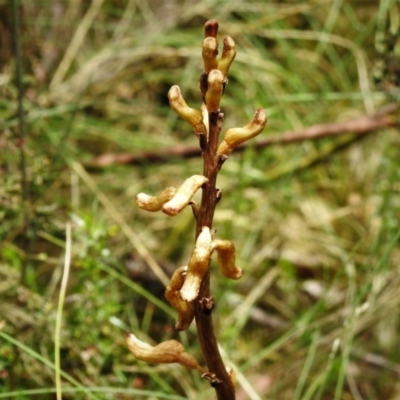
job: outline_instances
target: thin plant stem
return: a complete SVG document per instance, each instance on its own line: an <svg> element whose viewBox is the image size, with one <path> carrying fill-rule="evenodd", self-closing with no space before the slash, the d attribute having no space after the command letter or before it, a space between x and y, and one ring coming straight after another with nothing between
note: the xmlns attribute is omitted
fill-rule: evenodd
<svg viewBox="0 0 400 400"><path fill-rule="evenodd" d="M235 391L220 354L214 331L211 311L213 300L210 293L210 274L208 271L202 282L199 293L198 300L195 301L195 314L196 326L199 340L206 363L210 372L214 374L218 381L214 386L216 391L218 400L235 400ZM197 215L196 236L198 236L204 226L212 228L213 219L216 205L219 199L218 190L216 186L217 175L224 160L217 156L216 153L223 116L221 113L210 113L209 118L209 141L203 153L204 164L203 175L208 178L208 182L203 186L201 205ZM206 308L205 304L208 304L210 308Z"/></svg>
<svg viewBox="0 0 400 400"><path fill-rule="evenodd" d="M57 400L62 400L61 373L61 362L60 355L61 335L62 315L63 307L65 302L65 298L69 275L71 260L72 243L71 234L71 226L70 222L67 222L66 227L66 243L64 265L63 275L60 289L55 329L55 374L56 396Z"/></svg>

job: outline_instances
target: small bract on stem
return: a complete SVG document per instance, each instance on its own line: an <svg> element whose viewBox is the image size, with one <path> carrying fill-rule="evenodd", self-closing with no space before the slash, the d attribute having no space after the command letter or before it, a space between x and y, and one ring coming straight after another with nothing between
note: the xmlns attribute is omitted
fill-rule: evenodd
<svg viewBox="0 0 400 400"><path fill-rule="evenodd" d="M235 246L232 241L214 238L215 233L212 228L215 209L221 198L222 191L216 187L217 176L228 155L240 144L258 135L264 128L267 122L267 115L263 109L257 110L252 120L245 127L228 129L220 141L220 134L224 116L220 109L220 104L228 79L229 69L236 55L235 41L227 35L223 41L222 57L218 60L218 21L210 20L205 24L202 54L204 65L204 71L200 78L200 87L203 103L198 109L190 108L184 99L178 86L173 86L168 93L171 108L181 117L190 124L199 140L203 159L203 175L195 175L186 179L178 189L171 187L166 189L155 196L149 196L143 193L136 196L137 205L147 211L161 211L170 216L175 216L191 204L196 222L196 238L194 248L187 266L178 268L172 276L170 284L166 288L165 296L178 313L177 321L175 326L178 331L188 329L194 317L199 341L208 371L200 366L196 360L186 352L181 344L174 340L167 341L153 347L139 340L132 334L127 337L128 346L137 359L154 363L178 363L186 367L199 370L215 389L218 400L234 400L236 379L231 368L226 368L220 354L213 326L212 313L215 299L210 292L210 265L213 252L216 252L221 271L224 277L235 280L241 278L243 270L236 266ZM191 200L199 189L202 190L201 202L198 206Z"/></svg>

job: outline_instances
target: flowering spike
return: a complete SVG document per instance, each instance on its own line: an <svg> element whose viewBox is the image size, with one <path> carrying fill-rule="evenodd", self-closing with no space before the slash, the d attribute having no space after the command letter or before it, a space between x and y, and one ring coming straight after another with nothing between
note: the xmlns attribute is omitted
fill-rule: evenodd
<svg viewBox="0 0 400 400"><path fill-rule="evenodd" d="M243 273L243 270L235 265L235 248L234 244L230 241L226 240L220 240L218 239L213 241L212 248L216 250L218 254L218 261L222 272L225 277L236 280L242 277Z"/></svg>
<svg viewBox="0 0 400 400"><path fill-rule="evenodd" d="M209 72L208 77L208 84L207 91L205 95L205 102L207 109L209 113L215 113L219 111L219 107L224 88L224 84L225 82L223 73L219 69L214 69Z"/></svg>
<svg viewBox="0 0 400 400"><path fill-rule="evenodd" d="M220 144L217 150L217 154L224 154L226 155L232 152L235 147L244 142L258 135L264 128L266 124L268 119L266 113L263 109L258 109L255 114L252 120L247 125L242 128L232 128L227 131L224 135L224 139Z"/></svg>
<svg viewBox="0 0 400 400"><path fill-rule="evenodd" d="M187 275L184 283L180 291L182 299L189 302L194 300L197 296L199 292L200 286L204 276L208 270L212 251L212 237L210 229L211 228L204 226L196 241L195 247L189 262Z"/></svg>
<svg viewBox="0 0 400 400"><path fill-rule="evenodd" d="M232 63L236 55L236 51L235 44L234 40L229 36L224 37L222 57L218 63L218 68L223 74L225 78L227 77L230 66Z"/></svg>
<svg viewBox="0 0 400 400"><path fill-rule="evenodd" d="M203 373L204 369L200 366L195 358L186 352L182 344L175 340L169 340L161 343L155 346L152 346L147 343L140 340L132 333L127 336L127 344L129 349L137 359L143 361L151 363L178 363L189 369L195 369Z"/></svg>
<svg viewBox="0 0 400 400"><path fill-rule="evenodd" d="M178 189L173 197L167 202L162 206L161 210L166 214L170 216L174 216L183 210L189 203L194 195L201 186L209 180L201 175L194 175L186 180Z"/></svg>
<svg viewBox="0 0 400 400"><path fill-rule="evenodd" d="M173 274L170 282L165 291L165 296L167 300L178 312L178 319L175 325L175 328L180 331L185 330L189 327L194 317L194 308L192 303L182 300L180 293L180 289L182 288L187 272L188 267L184 266L177 269Z"/></svg>
<svg viewBox="0 0 400 400"><path fill-rule="evenodd" d="M175 187L168 187L161 192L156 196L150 196L144 193L139 193L136 197L136 202L139 207L148 211L153 212L161 210L163 204L167 202L172 199L175 194L177 190Z"/></svg>
<svg viewBox="0 0 400 400"><path fill-rule="evenodd" d="M207 131L205 126L203 122L203 117L201 112L190 107L186 103L182 96L179 86L175 85L170 88L168 93L168 97L171 108L181 117L191 125L196 135L206 135Z"/></svg>

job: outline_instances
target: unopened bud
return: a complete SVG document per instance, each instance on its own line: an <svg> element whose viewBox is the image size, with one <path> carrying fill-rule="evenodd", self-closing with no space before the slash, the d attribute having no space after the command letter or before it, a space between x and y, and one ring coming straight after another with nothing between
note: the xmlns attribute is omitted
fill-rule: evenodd
<svg viewBox="0 0 400 400"><path fill-rule="evenodd" d="M201 283L209 267L212 250L212 237L210 229L211 228L204 226L196 241L195 247L190 259L188 267L188 271L183 285L180 292L183 300L190 302L194 300L198 295Z"/></svg>
<svg viewBox="0 0 400 400"><path fill-rule="evenodd" d="M153 212L161 210L163 204L167 202L172 199L175 194L177 190L175 187L168 187L161 192L156 196L150 196L144 193L139 193L136 197L136 202L139 207L143 209L148 211Z"/></svg>
<svg viewBox="0 0 400 400"><path fill-rule="evenodd" d="M204 36L207 37L212 37L216 38L218 33L218 30L219 26L218 21L214 20L210 20L206 22L204 26Z"/></svg>
<svg viewBox="0 0 400 400"><path fill-rule="evenodd" d="M177 310L178 314L178 319L175 325L175 328L180 331L185 330L189 327L194 317L194 308L192 303L182 300L180 292L186 277L188 266L183 266L174 271L170 282L165 291L165 296L168 302Z"/></svg>
<svg viewBox="0 0 400 400"><path fill-rule="evenodd" d="M129 334L127 338L127 344L129 349L138 360L144 361L150 363L177 363L187 368L199 370L200 372L204 372L204 369L200 366L195 358L186 352L182 344L175 340L169 340L161 343L155 346L152 346L147 343L140 340L133 334Z"/></svg>
<svg viewBox="0 0 400 400"><path fill-rule="evenodd" d="M224 76L222 72L218 69L214 69L209 72L208 79L208 84L207 91L205 95L205 101L207 109L209 113L214 113L219 111L219 107L221 98L223 94L224 86Z"/></svg>
<svg viewBox="0 0 400 400"><path fill-rule="evenodd" d="M225 240L215 239L212 244L212 248L216 250L218 255L218 260L220 267L221 271L225 277L235 280L241 278L243 274L243 270L235 265L235 247L232 241Z"/></svg>
<svg viewBox="0 0 400 400"><path fill-rule="evenodd" d="M199 110L194 109L188 106L181 94L179 86L175 85L170 88L168 93L168 97L171 108L181 117L191 125L196 135L204 134L205 135L207 134L206 127L204 126L202 114Z"/></svg>
<svg viewBox="0 0 400 400"><path fill-rule="evenodd" d="M168 215L173 216L177 214L183 210L189 203L197 191L208 179L201 175L194 175L186 180L177 190L175 194L169 201L164 204L161 209L164 213Z"/></svg>
<svg viewBox="0 0 400 400"><path fill-rule="evenodd" d="M232 63L236 55L235 43L233 39L229 36L224 37L222 57L218 63L218 68L223 74L225 78L227 77L230 66Z"/></svg>
<svg viewBox="0 0 400 400"><path fill-rule="evenodd" d="M218 53L217 42L216 38L212 37L208 37L203 41L202 54L204 64L204 68L205 72L208 72L213 69L217 69L219 64L217 58Z"/></svg>
<svg viewBox="0 0 400 400"><path fill-rule="evenodd" d="M232 152L235 147L244 142L256 136L261 133L265 126L267 122L267 116L266 112L262 109L258 109L250 123L245 126L241 128L232 128L227 131L226 132L223 140L220 144L217 150L217 154L228 154Z"/></svg>

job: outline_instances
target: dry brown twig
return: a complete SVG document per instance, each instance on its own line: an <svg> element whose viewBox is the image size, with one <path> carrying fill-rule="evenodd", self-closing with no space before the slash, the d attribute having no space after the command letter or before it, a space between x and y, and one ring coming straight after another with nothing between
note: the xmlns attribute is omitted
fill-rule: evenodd
<svg viewBox="0 0 400 400"><path fill-rule="evenodd" d="M335 123L320 124L296 131L285 132L281 134L272 135L257 141L251 142L251 144L244 143L236 147L234 151L239 152L244 151L250 144L254 150L260 150L273 145L284 145L309 140L314 140L346 134L353 134L357 136L365 135L389 127L399 125L399 118L394 114L399 108L399 104L389 104L373 115L365 115L348 121ZM88 166L100 168L115 164L138 165L149 163L164 163L176 158L186 159L201 156L201 149L197 146L189 146L179 145L156 151L143 152L139 154L134 154L129 152L123 153L110 153L104 154L94 159Z"/></svg>
<svg viewBox="0 0 400 400"><path fill-rule="evenodd" d="M200 78L200 89L203 100L200 110L189 107L183 98L178 86L173 86L168 93L171 108L191 125L199 141L199 145L203 160L203 173L186 179L179 188L167 188L154 197L143 193L137 195L136 202L139 207L150 212L161 211L170 216L175 216L190 204L196 221L196 242L187 266L178 268L173 275L171 281L166 290L166 298L178 313L176 329L181 330L187 329L195 318L198 337L207 368L203 369L186 351L181 344L175 341L167 341L155 346L142 342L132 334L127 337L128 346L137 359L154 363L179 363L188 368L197 369L215 388L218 400L235 400L235 378L232 370L225 366L219 351L213 327L212 312L215 298L210 294L210 264L213 253L217 252L222 274L229 279L239 279L243 272L235 263L235 247L231 241L214 238L215 233L212 228L215 209L222 193L216 186L217 176L223 164L234 149L260 133L268 122L264 109L257 110L252 120L245 127L228 129L220 140L220 134L224 116L220 109L220 102L226 85L229 68L236 55L235 42L228 36L224 38L222 56L218 60L218 21L212 20L205 24L205 37L202 54L204 63L204 72ZM195 204L192 199L194 195L201 187L202 193L200 205Z"/></svg>

